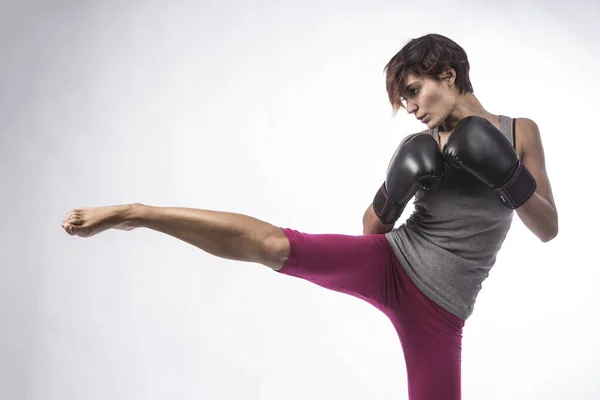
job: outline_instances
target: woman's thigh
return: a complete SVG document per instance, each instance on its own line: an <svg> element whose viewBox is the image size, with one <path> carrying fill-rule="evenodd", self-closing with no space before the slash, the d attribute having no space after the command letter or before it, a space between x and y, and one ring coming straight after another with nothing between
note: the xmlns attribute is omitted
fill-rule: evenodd
<svg viewBox="0 0 600 400"><path fill-rule="evenodd" d="M411 400L459 400L461 396L461 368L462 334L465 321L439 306L418 289L401 266L400 271L401 279L404 283L404 290L402 301L387 312L396 329L402 345L407 371L409 394Z"/></svg>
<svg viewBox="0 0 600 400"><path fill-rule="evenodd" d="M363 235L357 236L337 234L308 234L289 229L282 229L290 243L290 251L288 259L278 272L283 274L301 278L326 288L351 295L365 300L380 309L384 308L394 293L394 283L396 276L394 261L395 257L385 235Z"/></svg>

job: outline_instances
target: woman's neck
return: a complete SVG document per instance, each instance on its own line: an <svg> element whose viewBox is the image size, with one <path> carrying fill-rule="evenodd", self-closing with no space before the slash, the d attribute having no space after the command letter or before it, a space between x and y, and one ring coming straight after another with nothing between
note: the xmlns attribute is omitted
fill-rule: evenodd
<svg viewBox="0 0 600 400"><path fill-rule="evenodd" d="M447 117L443 126L443 130L448 131L453 130L456 124L462 119L469 116L479 116L492 121L496 116L486 111L473 93L466 93L458 97L457 102L452 112Z"/></svg>

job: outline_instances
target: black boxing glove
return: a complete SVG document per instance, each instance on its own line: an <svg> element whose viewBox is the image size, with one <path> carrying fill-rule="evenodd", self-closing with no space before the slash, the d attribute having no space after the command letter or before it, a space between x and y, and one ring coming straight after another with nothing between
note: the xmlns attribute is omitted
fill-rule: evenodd
<svg viewBox="0 0 600 400"><path fill-rule="evenodd" d="M467 170L481 181L493 189L501 202L508 208L516 209L523 205L533 194L536 189L536 181L520 160L507 139L491 122L484 118L476 116L470 116L459 121L444 147L443 156L449 165Z"/></svg>
<svg viewBox="0 0 600 400"><path fill-rule="evenodd" d="M419 187L428 190L437 185L443 177L445 169L444 159L439 149L438 144L432 136L426 133L418 133L410 136L400 145L393 158L388 169L386 179L374 198L373 209L383 224L394 223L401 215L406 205L414 195Z"/></svg>

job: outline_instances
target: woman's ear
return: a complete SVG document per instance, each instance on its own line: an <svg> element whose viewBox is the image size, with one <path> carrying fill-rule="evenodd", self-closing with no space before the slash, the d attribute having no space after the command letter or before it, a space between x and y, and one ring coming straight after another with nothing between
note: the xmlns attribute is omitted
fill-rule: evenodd
<svg viewBox="0 0 600 400"><path fill-rule="evenodd" d="M453 85L456 79L456 72L453 68L449 67L446 67L439 76L442 81L442 82L446 83L450 86L454 86Z"/></svg>

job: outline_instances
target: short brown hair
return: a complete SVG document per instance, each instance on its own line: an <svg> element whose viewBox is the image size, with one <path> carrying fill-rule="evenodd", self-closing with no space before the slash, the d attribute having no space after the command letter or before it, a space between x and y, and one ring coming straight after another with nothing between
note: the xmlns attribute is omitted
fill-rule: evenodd
<svg viewBox="0 0 600 400"><path fill-rule="evenodd" d="M447 37L437 34L428 34L411 40L389 61L384 70L386 74L386 88L395 115L399 109L404 108L401 98L404 94L406 84L405 80L408 74L427 77L438 81L442 79L438 76L449 66L456 71L456 78L455 83L460 93L473 92L469 76L470 67L466 53L462 47Z"/></svg>

